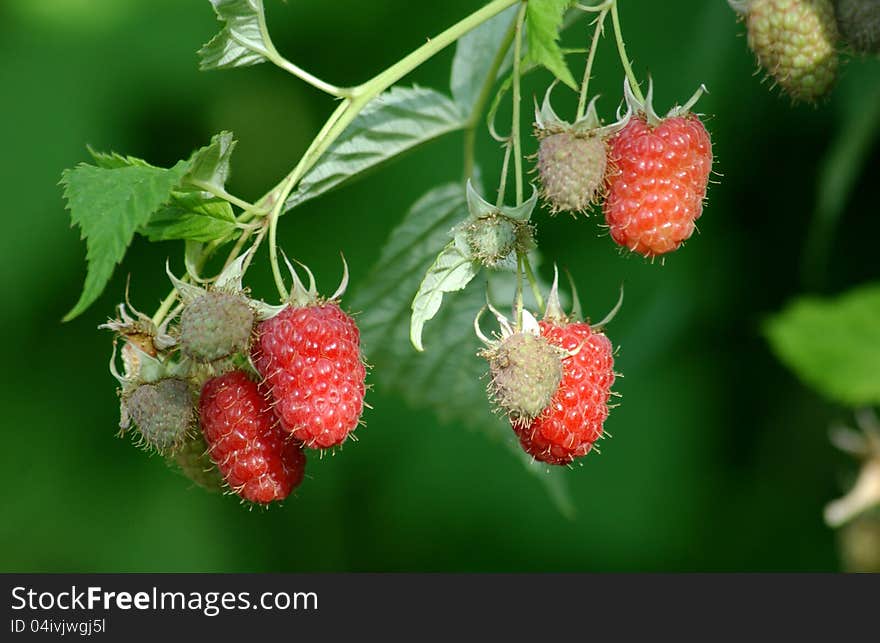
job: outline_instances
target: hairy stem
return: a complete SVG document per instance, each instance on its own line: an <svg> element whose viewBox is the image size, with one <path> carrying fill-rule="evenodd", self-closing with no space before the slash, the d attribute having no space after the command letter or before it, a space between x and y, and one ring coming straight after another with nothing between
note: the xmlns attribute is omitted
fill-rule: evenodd
<svg viewBox="0 0 880 643"><path fill-rule="evenodd" d="M580 92L576 117L576 121L581 119L584 115L587 103L588 91L592 69L599 40L604 30L604 22L609 10L607 7L602 9L595 21L595 26L591 44L587 60L583 79Z"/></svg>
<svg viewBox="0 0 880 643"><path fill-rule="evenodd" d="M537 280L535 276L527 253L522 253L523 265L526 277L529 283L540 313L543 315L545 311L545 305Z"/></svg>
<svg viewBox="0 0 880 643"><path fill-rule="evenodd" d="M615 0L611 7L612 22L618 51L623 68L631 86L634 95L640 102L644 102L644 97L642 93L632 69L631 64L626 51L619 20L617 1Z"/></svg>
<svg viewBox="0 0 880 643"><path fill-rule="evenodd" d="M522 48L522 33L527 3L524 2L520 7L516 22L516 30L514 44L512 102L513 100L512 127L511 133L514 159L516 195L516 206L523 203L523 183L522 160L520 129L520 106L521 102L520 79Z"/></svg>

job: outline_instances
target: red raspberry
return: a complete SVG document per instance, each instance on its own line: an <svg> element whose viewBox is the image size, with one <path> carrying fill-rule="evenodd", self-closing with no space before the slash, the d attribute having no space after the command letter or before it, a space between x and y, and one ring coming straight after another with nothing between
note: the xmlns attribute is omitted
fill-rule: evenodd
<svg viewBox="0 0 880 643"><path fill-rule="evenodd" d="M588 454L594 442L602 436L604 422L608 414L608 402L615 377L613 369L613 348L609 339L602 333L593 332L589 324L581 322L559 325L546 321L540 321L541 333L550 343L574 354L563 360L563 377L557 390L550 403L538 417L530 423L522 424L513 421L512 425L525 451L537 460L550 464L563 465Z"/></svg>
<svg viewBox="0 0 880 643"><path fill-rule="evenodd" d="M258 338L253 347L252 357L255 367L264 378L275 401L275 410L283 428L308 447L327 448L341 444L356 427L363 410L366 370L361 358L359 331L353 319L339 308L337 303L332 301L308 306L289 306L277 315L261 323L258 328Z"/></svg>
<svg viewBox="0 0 880 643"><path fill-rule="evenodd" d="M290 438L281 429L264 395L244 371L236 370L210 380L203 387L200 400L200 420L210 455L230 487L243 499L262 504L285 499L304 479L305 457L300 444Z"/></svg>
<svg viewBox="0 0 880 643"><path fill-rule="evenodd" d="M610 140L608 191L604 212L613 239L619 244L648 258L674 251L693 234L696 220L701 214L713 157L710 137L700 120L693 114L665 118L654 127L642 115L635 116Z"/></svg>

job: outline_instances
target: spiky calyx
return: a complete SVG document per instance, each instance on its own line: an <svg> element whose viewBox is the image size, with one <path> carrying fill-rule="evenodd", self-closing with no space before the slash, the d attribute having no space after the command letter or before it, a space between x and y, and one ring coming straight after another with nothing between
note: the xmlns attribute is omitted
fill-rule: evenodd
<svg viewBox="0 0 880 643"><path fill-rule="evenodd" d="M854 52L861 54L873 54L880 53L880 0L836 0L836 13L839 29L843 38Z"/></svg>
<svg viewBox="0 0 880 643"><path fill-rule="evenodd" d="M811 102L825 95L835 83L839 63L836 46L839 36L832 0L752 0L743 5L747 27L749 46L755 54L759 63L782 89L794 100Z"/></svg>
<svg viewBox="0 0 880 643"><path fill-rule="evenodd" d="M123 419L120 426L123 433L129 428L129 418L137 428L141 443L146 447L166 455L175 453L189 438L194 421L194 410L193 399L186 381L175 378L167 378L154 383L145 383L135 386L123 394Z"/></svg>
<svg viewBox="0 0 880 643"><path fill-rule="evenodd" d="M564 211L575 213L585 212L590 206L598 201L603 189L607 163L607 146L603 137L591 132L564 131L541 136L537 156L537 168L540 180L542 196L553 214Z"/></svg>
<svg viewBox="0 0 880 643"><path fill-rule="evenodd" d="M529 332L517 332L481 352L481 356L488 359L491 379L488 389L492 401L502 409L513 423L528 423L538 416L550 402L557 390L562 377L562 352L542 337Z"/></svg>
<svg viewBox="0 0 880 643"><path fill-rule="evenodd" d="M184 309L180 318L180 345L184 354L198 362L212 362L237 353L247 352L255 320L255 313L244 296L239 293L220 291L208 291L188 304Z"/></svg>
<svg viewBox="0 0 880 643"><path fill-rule="evenodd" d="M197 485L208 491L220 491L223 486L223 478L217 467L211 460L207 446L202 435L198 434L184 442L177 453L169 459L169 463L177 466L184 475Z"/></svg>

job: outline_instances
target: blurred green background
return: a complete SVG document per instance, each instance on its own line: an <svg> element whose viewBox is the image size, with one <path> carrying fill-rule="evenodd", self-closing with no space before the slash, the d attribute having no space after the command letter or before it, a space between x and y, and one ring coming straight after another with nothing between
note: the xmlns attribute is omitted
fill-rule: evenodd
<svg viewBox="0 0 880 643"><path fill-rule="evenodd" d="M567 474L577 512L573 521L562 516L504 445L480 433L437 423L430 412L407 406L392 392L374 389L359 441L333 457L310 459L307 480L282 509L246 512L233 498L207 494L115 434L119 417L115 383L107 369L111 335L95 328L112 313L130 273L134 306L151 311L168 289L164 259L179 256L178 245L135 242L101 300L68 325L58 321L75 302L85 274L85 247L69 224L57 184L61 170L86 159L85 144L170 165L225 128L239 139L229 191L255 200L292 167L332 107L332 101L270 65L226 72L198 73L195 52L219 27L207 0L3 0L0 4L0 61L3 216L3 333L7 353L2 392L2 469L7 480L0 515L0 571L345 571L832 570L839 568L835 534L821 523L822 504L839 494L854 466L830 447L825 434L830 421L850 421L849 411L824 403L774 360L759 332L760 321L804 289L802 256L816 198L816 181L833 140L847 120L864 108L865 87L877 86L878 61L849 60L831 100L816 107L793 106L762 82L733 13L722 0L623 0L620 12L637 75L654 77L658 112L686 99L701 81L712 91L698 105L714 138L717 173L698 236L662 265L620 255L592 222L536 214L542 253L572 270L588 313L601 318L625 281L628 300L609 332L620 350L622 403L605 426L615 437ZM314 269L325 289L338 280L340 249L351 264L353 292L377 258L381 244L412 202L433 185L460 178L461 136L452 134L326 197L308 203L281 221L280 244ZM477 0L445 0L414 10L410 0L267 3L272 36L285 56L333 84L354 84L380 70L480 5ZM830 294L880 276L876 253L879 149L870 145L833 243L828 269L818 270L808 287ZM603 115L612 116L623 77L610 39L601 45L594 78ZM446 90L452 48L406 79ZM478 156L488 185L496 180L501 153L481 128ZM540 95L550 76L541 71L528 77L523 96ZM258 295L272 295L268 272L260 264L251 282ZM565 32L565 46L585 46L585 20ZM571 113L575 97L559 90L559 113ZM577 77L583 63L569 59Z"/></svg>

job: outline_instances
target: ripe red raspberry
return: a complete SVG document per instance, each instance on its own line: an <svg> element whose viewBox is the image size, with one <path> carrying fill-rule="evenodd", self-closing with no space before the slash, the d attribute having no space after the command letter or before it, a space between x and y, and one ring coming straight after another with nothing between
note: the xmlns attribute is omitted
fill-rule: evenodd
<svg viewBox="0 0 880 643"><path fill-rule="evenodd" d="M215 462L227 483L243 499L262 504L285 499L304 479L305 457L300 444L282 431L262 391L243 371L236 370L209 380L203 387L200 400L200 418L204 436L211 458Z"/></svg>
<svg viewBox="0 0 880 643"><path fill-rule="evenodd" d="M694 231L696 219L701 216L713 156L710 137L700 120L693 114L661 119L657 125L651 125L643 115L633 116L628 123L610 142L608 191L604 212L613 239L619 244L647 257L652 257L676 250Z"/></svg>
<svg viewBox="0 0 880 643"><path fill-rule="evenodd" d="M558 324L550 321L540 321L541 333L550 343L573 354L563 360L563 376L559 386L550 403L539 416L530 423L511 422L524 450L537 460L550 464L565 465L589 452L594 442L602 436L604 422L608 415L608 402L615 377L612 343L604 334L592 330L589 324L580 322Z"/></svg>
<svg viewBox="0 0 880 643"><path fill-rule="evenodd" d="M366 370L361 358L359 331L353 319L333 301L302 306L288 306L279 314L259 324L251 358L259 373L263 376L275 402L274 408L283 428L310 448L327 448L340 445L356 427L363 410Z"/></svg>

